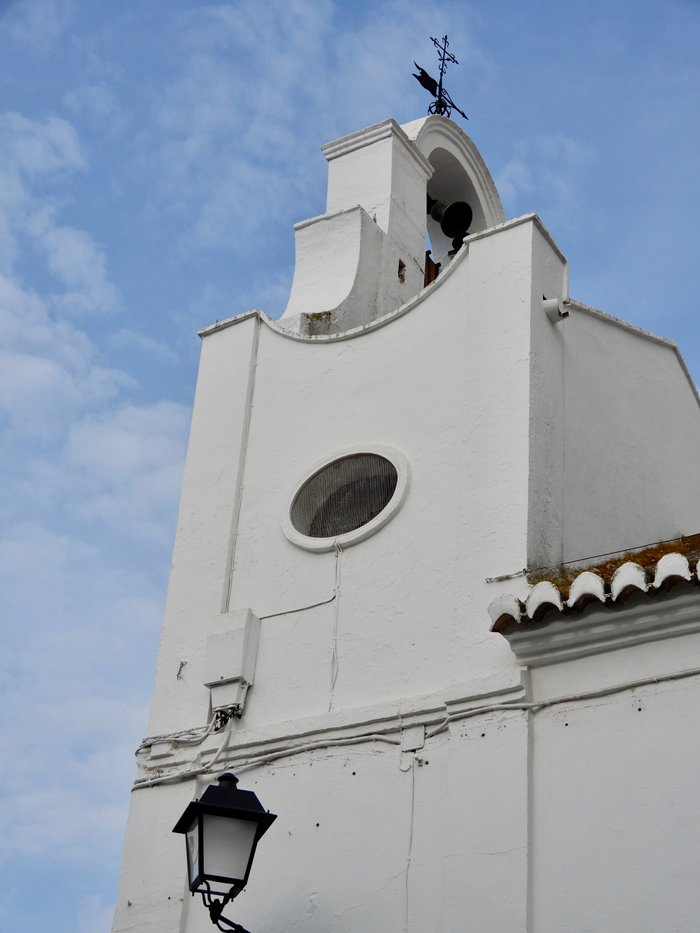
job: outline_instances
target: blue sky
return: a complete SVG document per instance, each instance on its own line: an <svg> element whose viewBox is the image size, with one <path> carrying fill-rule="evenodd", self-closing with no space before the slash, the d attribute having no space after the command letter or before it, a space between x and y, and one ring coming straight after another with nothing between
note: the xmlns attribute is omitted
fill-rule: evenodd
<svg viewBox="0 0 700 933"><path fill-rule="evenodd" d="M507 217L536 210L570 260L572 296L678 342L696 382L700 377L696 230L700 201L700 3L696 0L592 0L586 4L546 0L415 0L267 0L206 3L189 0L0 0L0 656L1 826L4 843L0 930L52 929L52 933L106 933L110 928L136 747L145 729L198 356L197 328L256 306L276 316L284 309L293 271L293 223L323 212L326 175L320 144L393 115L401 123L423 115L429 98L411 76L413 58L434 73L436 57L428 36L447 33L460 64L448 73L448 86L500 189Z"/></svg>

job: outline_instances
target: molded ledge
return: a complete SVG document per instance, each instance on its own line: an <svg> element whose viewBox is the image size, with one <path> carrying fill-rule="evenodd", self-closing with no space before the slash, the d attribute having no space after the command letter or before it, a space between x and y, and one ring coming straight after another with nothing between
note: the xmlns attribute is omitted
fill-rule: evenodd
<svg viewBox="0 0 700 933"><path fill-rule="evenodd" d="M591 607L579 615L569 614L555 625L544 622L519 625L512 621L500 629L519 662L534 667L561 662L657 640L700 632L700 590L688 583L677 586L670 594L660 593L653 601L644 598L636 604L614 609L608 606Z"/></svg>

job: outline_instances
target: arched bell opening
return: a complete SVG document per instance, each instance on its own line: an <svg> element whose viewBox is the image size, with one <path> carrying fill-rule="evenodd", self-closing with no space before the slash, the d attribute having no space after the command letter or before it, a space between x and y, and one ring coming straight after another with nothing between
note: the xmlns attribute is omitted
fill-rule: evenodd
<svg viewBox="0 0 700 933"><path fill-rule="evenodd" d="M453 154L441 147L437 147L429 154L429 161L435 170L427 186L426 213L426 251L430 251L430 260L444 269L458 252L464 238L469 235L486 229L487 225L483 208L472 181L462 165Z"/></svg>

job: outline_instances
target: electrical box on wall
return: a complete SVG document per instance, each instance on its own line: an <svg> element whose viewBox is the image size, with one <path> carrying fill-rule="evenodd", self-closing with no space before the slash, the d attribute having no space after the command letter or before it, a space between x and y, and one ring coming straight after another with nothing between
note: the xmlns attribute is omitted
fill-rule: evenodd
<svg viewBox="0 0 700 933"><path fill-rule="evenodd" d="M205 684L210 689L212 710L215 711L235 707L240 711L243 707L248 688L253 682L259 641L260 621L250 609L236 610L226 615L230 622L230 627L227 631L211 635L206 639Z"/></svg>

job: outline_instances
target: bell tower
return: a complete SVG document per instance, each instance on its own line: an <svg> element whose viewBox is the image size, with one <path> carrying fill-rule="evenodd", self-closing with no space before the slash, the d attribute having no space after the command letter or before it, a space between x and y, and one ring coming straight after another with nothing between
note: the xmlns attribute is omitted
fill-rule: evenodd
<svg viewBox="0 0 700 933"><path fill-rule="evenodd" d="M187 894L181 839L170 832L182 810L224 771L232 772L278 816L259 847L248 885L235 902L235 919L254 932L359 933L529 930L532 888L531 732L528 679L505 639L491 632L487 608L501 593L524 599L530 589L525 571L700 528L700 500L685 497L700 458L697 403L674 349L569 299L566 259L536 214L505 220L496 187L472 140L448 118L436 114L401 127L391 119L323 146L329 173L326 213L295 226L296 266L289 304L278 322L253 310L205 328L176 538L147 738L139 748L114 933L155 930L201 933L212 928L205 910ZM646 408L645 424L618 415L624 397L647 396L650 377L667 392ZM592 516L589 481L606 443L616 444L616 470L598 475L596 494L611 505ZM686 456L652 443L653 426L682 426ZM595 406L596 443L586 448L571 426L590 417ZM614 372L623 358L629 379L621 390Z"/></svg>
<svg viewBox="0 0 700 933"><path fill-rule="evenodd" d="M402 128L391 119L323 146L322 151L329 164L326 214L295 225L296 267L290 299L281 319L285 328L307 336L342 333L363 327L406 304L421 292L426 282L426 232L432 245L433 263L439 254L443 266L450 262L456 239L487 229L504 219L497 191L474 145L448 120L426 117Z"/></svg>

